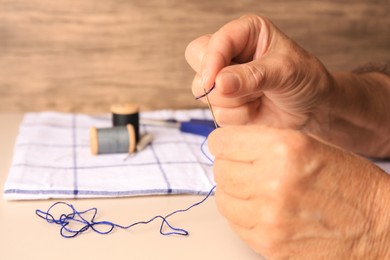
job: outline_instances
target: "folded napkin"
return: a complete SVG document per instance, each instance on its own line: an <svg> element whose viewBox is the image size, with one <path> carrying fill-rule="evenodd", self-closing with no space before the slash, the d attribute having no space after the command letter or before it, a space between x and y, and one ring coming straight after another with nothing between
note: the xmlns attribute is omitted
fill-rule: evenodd
<svg viewBox="0 0 390 260"><path fill-rule="evenodd" d="M89 146L89 129L93 126L100 128L112 126L110 115L102 115L96 116L90 115L50 112L26 113L21 124L15 146L13 161L4 188L4 198L8 200L25 200L42 199L114 197L163 194L207 194L214 185L211 162L200 149L205 137L182 132L178 129L170 127L140 124L140 134L147 133L153 134L153 142L143 150L127 158L127 154L92 155ZM211 119L209 111L201 109L192 110L164 110L140 113L141 118L164 120L173 119L180 121L187 121L191 119ZM203 150L207 152L207 142Z"/></svg>

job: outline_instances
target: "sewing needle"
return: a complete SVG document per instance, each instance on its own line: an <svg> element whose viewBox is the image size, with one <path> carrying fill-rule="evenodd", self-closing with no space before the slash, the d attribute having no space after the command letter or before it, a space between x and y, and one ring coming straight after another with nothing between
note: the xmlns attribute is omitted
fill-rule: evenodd
<svg viewBox="0 0 390 260"><path fill-rule="evenodd" d="M204 95L206 98L209 109L211 112L214 124L216 129L218 128L218 123L217 125L215 117L213 111L213 110L210 103L208 96L208 94L211 92L207 92L205 88L204 90L205 94Z"/></svg>

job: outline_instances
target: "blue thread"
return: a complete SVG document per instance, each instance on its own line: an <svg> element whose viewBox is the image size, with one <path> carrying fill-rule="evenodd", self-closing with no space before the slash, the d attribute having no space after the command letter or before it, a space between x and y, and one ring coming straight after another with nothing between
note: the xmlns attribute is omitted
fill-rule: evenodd
<svg viewBox="0 0 390 260"><path fill-rule="evenodd" d="M170 224L167 219L175 214L185 212L203 203L213 192L216 187L215 185L204 198L198 202L184 209L177 210L165 216L158 215L146 221L139 221L126 226L121 225L108 221L95 221L98 212L97 208L92 208L82 211L77 211L73 205L65 202L57 202L50 206L47 211L44 211L37 209L35 214L44 219L49 223L56 224L61 226L60 233L63 238L72 238L86 231L90 228L95 232L99 234L109 234L116 228L125 229L129 229L137 225L148 224L157 219L162 219L159 232L164 236L177 235L185 236L190 235L188 231L184 229L175 227ZM50 213L55 207L60 205L64 205L71 209L71 213L67 214L62 214L57 219ZM93 212L91 219L87 220L83 215ZM74 225L81 224L82 226L77 229L71 227L72 223ZM165 225L169 227L171 231L169 232L164 232L164 227ZM102 230L98 228L100 226L107 229Z"/></svg>

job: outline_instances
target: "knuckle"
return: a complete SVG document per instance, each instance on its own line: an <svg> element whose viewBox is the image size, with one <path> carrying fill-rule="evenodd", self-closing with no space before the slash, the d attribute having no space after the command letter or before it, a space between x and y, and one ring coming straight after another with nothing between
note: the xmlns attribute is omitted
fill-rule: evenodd
<svg viewBox="0 0 390 260"><path fill-rule="evenodd" d="M263 16L260 16L252 13L248 13L241 16L240 19L247 20L253 23L267 24L271 22L270 21L267 17Z"/></svg>
<svg viewBox="0 0 390 260"><path fill-rule="evenodd" d="M294 148L298 153L303 154L307 153L311 146L311 141L308 136L298 132L294 134L295 141L294 144Z"/></svg>
<svg viewBox="0 0 390 260"><path fill-rule="evenodd" d="M285 130L277 139L274 144L273 150L281 159L290 161L294 161L297 157L302 155L302 154L306 153L309 148L310 144L309 138L305 135L297 131L293 130Z"/></svg>
<svg viewBox="0 0 390 260"><path fill-rule="evenodd" d="M255 66L247 64L245 64L245 71L246 79L248 79L241 82L249 82L249 86L251 86L255 89L254 90L260 87L262 82L265 77L265 70L266 72L264 65L258 64L255 65Z"/></svg>
<svg viewBox="0 0 390 260"><path fill-rule="evenodd" d="M281 74L280 76L285 79L283 81L287 83L288 84L292 84L296 83L297 77L297 75L296 70L297 70L296 66L296 62L292 59L286 55L284 55L281 59L281 63L280 70Z"/></svg>
<svg viewBox="0 0 390 260"><path fill-rule="evenodd" d="M313 157L314 153L313 140L306 135L295 130L284 130L282 134L274 142L272 149L273 154L279 162L276 166L277 168L277 173L268 187L276 194L278 194L280 202L286 202L289 198L289 194L294 190L305 175L310 174L318 169L321 165L314 160Z"/></svg>
<svg viewBox="0 0 390 260"><path fill-rule="evenodd" d="M290 73L294 71L295 69L295 61L288 56L284 56L282 59L283 65L282 63L285 72L290 72Z"/></svg>
<svg viewBox="0 0 390 260"><path fill-rule="evenodd" d="M272 150L274 153L279 159L280 160L284 160L282 161L288 160L292 157L289 156L293 153L291 144L291 140L285 137L286 136L281 136L281 138L275 141L272 148L274 148Z"/></svg>

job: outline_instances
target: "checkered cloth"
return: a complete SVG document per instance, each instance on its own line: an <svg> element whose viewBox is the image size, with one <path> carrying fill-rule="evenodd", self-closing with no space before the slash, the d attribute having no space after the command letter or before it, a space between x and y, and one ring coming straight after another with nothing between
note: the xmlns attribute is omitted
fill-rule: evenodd
<svg viewBox="0 0 390 260"><path fill-rule="evenodd" d="M24 116L16 143L13 161L4 189L4 198L10 200L22 200L58 198L80 198L113 197L162 194L207 194L215 184L213 180L211 163L200 149L205 137L181 132L177 129L161 126L141 125L140 133L151 133L154 137L152 144L142 151L131 157L126 159L127 154L117 154L93 156L90 151L89 144L89 128L93 126L98 127L111 127L111 119L109 115L91 116L91 115L45 112L43 113L29 113ZM156 119L175 119L179 121L187 121L191 119L211 119L211 115L205 109L176 111L168 110L141 113L141 118ZM390 162L377 162L379 166L390 173ZM207 152L207 142L204 150Z"/></svg>
<svg viewBox="0 0 390 260"><path fill-rule="evenodd" d="M127 154L114 154L93 156L90 151L89 142L89 127L111 127L111 115L104 115L94 116L90 115L49 112L40 113L26 113L22 121L16 143L12 165L4 187L4 198L10 200L26 200L41 199L114 197L144 195L167 194L207 194L214 185L211 161L201 152L201 146L206 137L181 132L177 129L163 126L140 125L140 133L151 133L154 138L152 143L140 152L126 159ZM207 110L196 109L194 110L166 110L141 113L141 118L165 120L174 119L181 121L187 121L191 119L212 119Z"/></svg>

